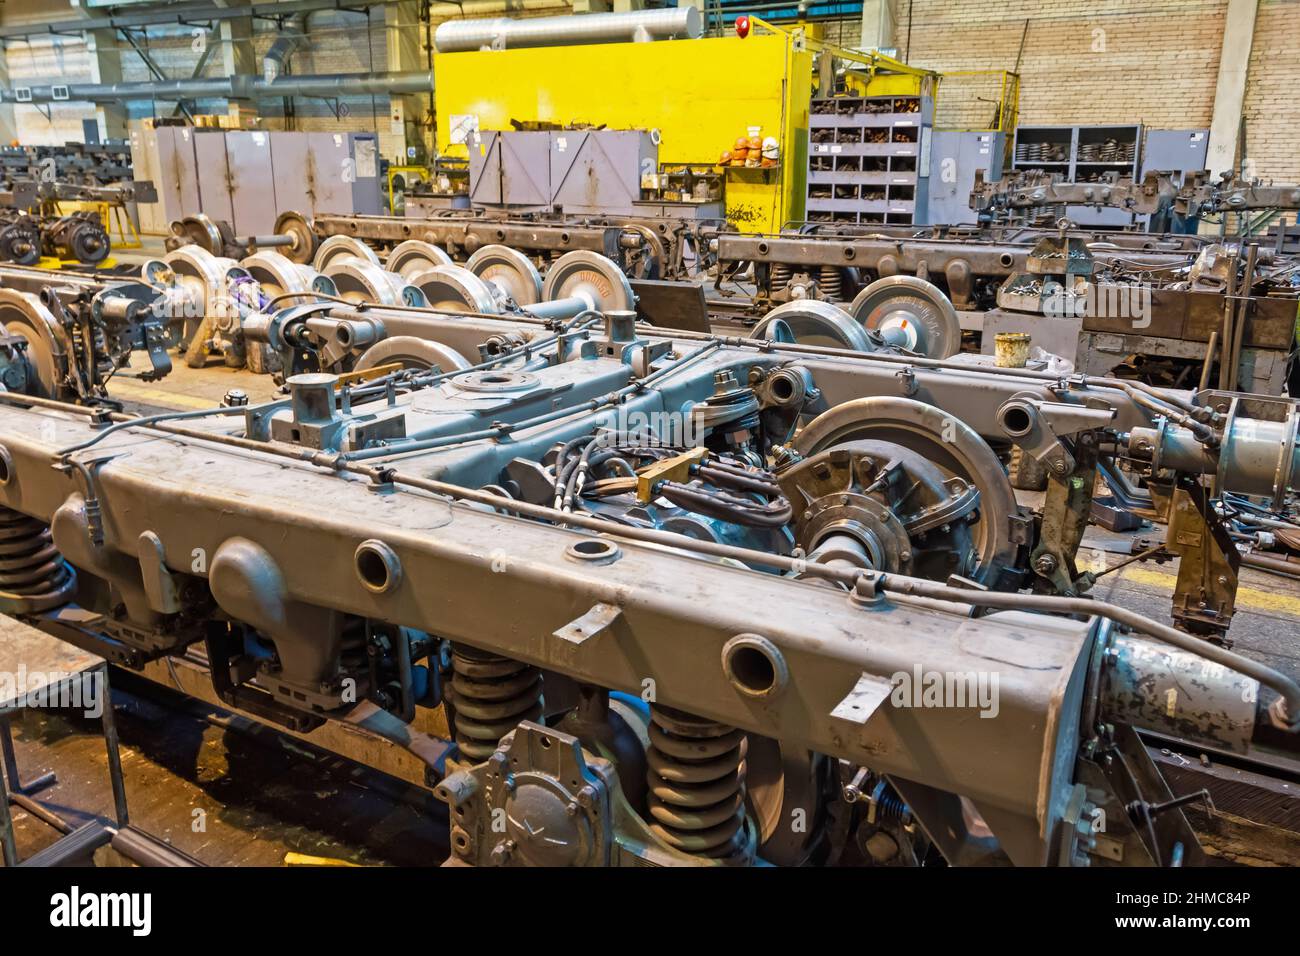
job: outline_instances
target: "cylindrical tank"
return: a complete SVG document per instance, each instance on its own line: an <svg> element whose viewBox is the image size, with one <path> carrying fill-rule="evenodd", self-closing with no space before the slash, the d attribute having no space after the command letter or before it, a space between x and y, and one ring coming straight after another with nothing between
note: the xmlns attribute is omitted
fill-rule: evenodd
<svg viewBox="0 0 1300 956"><path fill-rule="evenodd" d="M533 18L520 20L501 18L445 21L436 28L434 41L436 50L441 53L478 50L484 48L505 49L597 43L642 41L681 38L699 38L702 34L702 23L698 7L687 6L664 9Z"/></svg>

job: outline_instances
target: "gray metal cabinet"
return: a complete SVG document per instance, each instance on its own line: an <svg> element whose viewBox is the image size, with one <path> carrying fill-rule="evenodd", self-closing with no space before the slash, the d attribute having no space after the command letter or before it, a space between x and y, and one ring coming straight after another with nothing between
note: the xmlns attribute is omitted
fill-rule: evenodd
<svg viewBox="0 0 1300 956"><path fill-rule="evenodd" d="M190 133L193 141L199 187L200 209L211 219L233 223L234 217L224 132L219 130L206 131L182 129L182 134Z"/></svg>
<svg viewBox="0 0 1300 956"><path fill-rule="evenodd" d="M1206 129L1163 130L1148 129L1143 150L1141 169L1143 174L1153 170L1170 170L1184 172L1206 169L1209 133Z"/></svg>
<svg viewBox="0 0 1300 956"><path fill-rule="evenodd" d="M852 97L815 98L810 106L806 214L808 222L909 224L927 222L933 105L931 97L900 96Z"/></svg>
<svg viewBox="0 0 1300 956"><path fill-rule="evenodd" d="M606 130L602 131L556 131L551 134L550 161L550 185L551 203L567 213L601 213L631 214L640 200L641 174L657 172L658 165L658 149L649 132L638 130Z"/></svg>
<svg viewBox="0 0 1300 956"><path fill-rule="evenodd" d="M377 215L383 212L383 191L381 179L381 160L377 133L347 133L346 138L353 163L353 175L351 185L351 212L362 215Z"/></svg>
<svg viewBox="0 0 1300 956"><path fill-rule="evenodd" d="M229 131L225 135L232 214L231 224L237 235L264 235L273 231L277 213L276 177L273 171L269 134L262 131Z"/></svg>
<svg viewBox="0 0 1300 956"><path fill-rule="evenodd" d="M1208 150L1209 130L1203 128L1176 130L1147 130L1143 151L1141 169L1143 175L1150 171L1172 171L1178 174L1205 169ZM1193 219L1176 228L1187 229L1194 232L1197 220ZM1143 216L1139 219L1145 224L1150 220L1150 216ZM1177 174L1174 178L1176 183L1181 183L1183 177Z"/></svg>
<svg viewBox="0 0 1300 956"><path fill-rule="evenodd" d="M315 210L313 177L311 169L310 150L307 135L295 132L270 132L269 145L275 178L275 197L277 213L291 211L310 216Z"/></svg>
<svg viewBox="0 0 1300 956"><path fill-rule="evenodd" d="M473 133L469 142L470 168L470 202L474 207L528 211L562 210L574 214L634 214L640 201L642 175L658 170L658 147L651 133L643 130L557 130L553 131L486 131Z"/></svg>
<svg viewBox="0 0 1300 956"><path fill-rule="evenodd" d="M310 153L310 173L314 204L313 213L378 215L381 211L378 143L376 134L348 133L309 133L308 138Z"/></svg>
<svg viewBox="0 0 1300 956"><path fill-rule="evenodd" d="M382 213L381 170L377 136L373 133L335 133L271 132L252 130L199 130L189 127L166 127L141 131L141 148L156 154L153 166L163 214L168 222L199 213L230 223L237 235L263 235L272 232L279 213L293 211L308 215L331 213L376 215Z"/></svg>
<svg viewBox="0 0 1300 956"><path fill-rule="evenodd" d="M928 197L928 223L939 225L973 224L977 222L977 215L968 202L977 170L983 171L986 182L1001 179L1005 148L1005 134L1000 132L962 131L934 131L932 135Z"/></svg>
<svg viewBox="0 0 1300 956"><path fill-rule="evenodd" d="M159 153L156 130L152 128L152 124L141 120L132 120L128 123L133 176L136 181L148 181L154 183L159 196L155 203L134 203L137 226L142 233L153 234L166 232L168 224L165 211L163 195L165 189L159 168Z"/></svg>
<svg viewBox="0 0 1300 956"><path fill-rule="evenodd" d="M551 209L551 131L486 131L474 135L469 143L470 169L470 201L472 206L501 207L522 211Z"/></svg>
<svg viewBox="0 0 1300 956"><path fill-rule="evenodd" d="M163 126L153 130L153 138L145 137L145 149L156 144L157 153L155 165L157 179L156 183L162 207L162 214L167 224L201 210L192 129L184 127Z"/></svg>
<svg viewBox="0 0 1300 956"><path fill-rule="evenodd" d="M1113 124L1091 126L1019 126L1016 132L1013 162L1014 169L1037 169L1060 175L1065 181L1080 182L1094 180L1110 172L1138 178L1138 163L1144 128L1139 124ZM1130 225L1134 219L1133 214L1124 210L1106 207L1068 206L1065 211L1068 218L1082 226L1120 227Z"/></svg>

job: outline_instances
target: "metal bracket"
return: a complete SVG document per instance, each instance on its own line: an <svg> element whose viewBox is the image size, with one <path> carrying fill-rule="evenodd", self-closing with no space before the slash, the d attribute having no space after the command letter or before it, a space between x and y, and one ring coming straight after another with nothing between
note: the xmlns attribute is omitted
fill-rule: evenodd
<svg viewBox="0 0 1300 956"><path fill-rule="evenodd" d="M843 720L863 726L889 697L893 689L893 685L890 681L876 675L864 672L860 677L854 687L831 712L831 716Z"/></svg>

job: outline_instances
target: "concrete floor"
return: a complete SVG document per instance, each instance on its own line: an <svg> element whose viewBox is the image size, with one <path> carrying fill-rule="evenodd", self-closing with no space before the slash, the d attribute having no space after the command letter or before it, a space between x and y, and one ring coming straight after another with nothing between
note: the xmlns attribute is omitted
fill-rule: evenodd
<svg viewBox="0 0 1300 956"><path fill-rule="evenodd" d="M209 865L280 866L292 861L290 854L361 865L437 865L447 857L445 808L428 794L423 798L388 778L146 683L115 670L113 695L131 823ZM97 817L108 820L113 814L104 744L98 724L66 711L26 710L13 723L15 746L24 782L54 770L58 783L33 797L76 827ZM15 806L13 815L20 860L56 841L60 833Z"/></svg>

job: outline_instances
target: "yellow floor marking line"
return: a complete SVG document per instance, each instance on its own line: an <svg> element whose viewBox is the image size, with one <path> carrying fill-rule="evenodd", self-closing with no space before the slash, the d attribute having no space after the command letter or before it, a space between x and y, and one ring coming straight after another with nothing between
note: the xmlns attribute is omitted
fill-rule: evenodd
<svg viewBox="0 0 1300 956"><path fill-rule="evenodd" d="M110 395L114 397L171 407L202 409L215 408L219 403L209 399L198 398L161 389L153 388L138 382L122 379L114 379L109 386Z"/></svg>
<svg viewBox="0 0 1300 956"><path fill-rule="evenodd" d="M1238 587L1236 605L1238 609L1249 609L1274 612L1282 614L1300 616L1300 598L1292 595L1272 592L1250 587ZM1124 580L1166 589L1172 592L1177 574L1145 568L1130 567L1117 572Z"/></svg>

